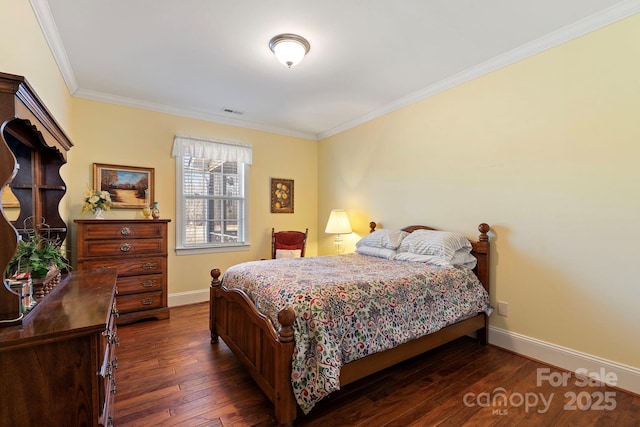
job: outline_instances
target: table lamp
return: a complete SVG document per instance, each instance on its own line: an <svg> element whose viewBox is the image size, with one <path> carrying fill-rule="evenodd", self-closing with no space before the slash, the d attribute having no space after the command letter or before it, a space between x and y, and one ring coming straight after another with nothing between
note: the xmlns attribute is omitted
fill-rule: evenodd
<svg viewBox="0 0 640 427"><path fill-rule="evenodd" d="M326 227L325 232L329 234L335 234L334 241L334 249L336 254L341 254L344 250L342 235L352 233L350 222L346 210L342 209L333 209L330 214Z"/></svg>

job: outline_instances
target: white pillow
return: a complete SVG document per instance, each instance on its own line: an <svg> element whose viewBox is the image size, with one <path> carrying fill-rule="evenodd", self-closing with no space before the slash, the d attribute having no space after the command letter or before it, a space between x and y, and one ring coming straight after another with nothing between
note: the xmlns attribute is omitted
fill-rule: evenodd
<svg viewBox="0 0 640 427"><path fill-rule="evenodd" d="M355 252L360 254L365 255L383 258L390 260L394 259L396 255L396 251L392 249L375 247L369 246L362 246L356 247Z"/></svg>
<svg viewBox="0 0 640 427"><path fill-rule="evenodd" d="M463 266L467 267L471 269L475 268L477 264L477 260L475 256L474 256L469 252L467 252L465 247L465 249L458 250L450 262L454 266Z"/></svg>
<svg viewBox="0 0 640 427"><path fill-rule="evenodd" d="M301 257L301 250L299 249L292 250L280 249L276 249L276 259L283 258L297 258Z"/></svg>
<svg viewBox="0 0 640 427"><path fill-rule="evenodd" d="M472 248L471 244L466 237L458 233L430 230L416 230L404 238L397 252L409 252L421 255L434 255L443 258L448 261L451 261L458 250L464 250L469 254Z"/></svg>
<svg viewBox="0 0 640 427"><path fill-rule="evenodd" d="M456 266L464 266L472 269L476 267L477 259L469 253L458 251L451 261L449 261L441 257L433 255L426 255L416 254L409 252L403 252L397 253L395 260L413 262L423 262L431 265L443 267Z"/></svg>
<svg viewBox="0 0 640 427"><path fill-rule="evenodd" d="M390 230L380 229L382 230L377 230L369 234L356 243L356 247L365 246L380 248L384 248L396 250L400 246L402 241L410 233L400 230Z"/></svg>

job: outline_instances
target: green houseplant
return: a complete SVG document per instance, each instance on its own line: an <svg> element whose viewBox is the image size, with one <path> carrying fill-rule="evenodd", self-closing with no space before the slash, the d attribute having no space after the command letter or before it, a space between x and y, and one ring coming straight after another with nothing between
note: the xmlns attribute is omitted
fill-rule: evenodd
<svg viewBox="0 0 640 427"><path fill-rule="evenodd" d="M36 234L25 239L20 240L15 254L11 260L7 268L7 272L9 277L17 273L30 273L32 278L36 279L46 277L51 268L59 270L68 269L70 267L61 249L61 242L57 239L48 239Z"/></svg>

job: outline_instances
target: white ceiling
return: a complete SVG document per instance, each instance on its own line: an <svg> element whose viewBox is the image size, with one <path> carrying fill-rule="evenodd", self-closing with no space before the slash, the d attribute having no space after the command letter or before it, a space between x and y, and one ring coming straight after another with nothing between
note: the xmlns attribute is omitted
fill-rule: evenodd
<svg viewBox="0 0 640 427"><path fill-rule="evenodd" d="M70 91L75 96L317 140L336 133L616 21L640 11L640 0L271 0L30 0ZM288 69L277 61L267 45L273 35L291 32L307 37L312 49L300 65ZM242 113L224 113L225 107Z"/></svg>

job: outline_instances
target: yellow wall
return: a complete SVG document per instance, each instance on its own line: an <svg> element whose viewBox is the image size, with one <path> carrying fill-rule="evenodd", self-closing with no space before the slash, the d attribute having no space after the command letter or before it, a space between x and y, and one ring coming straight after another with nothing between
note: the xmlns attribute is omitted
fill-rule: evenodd
<svg viewBox="0 0 640 427"><path fill-rule="evenodd" d="M317 142L159 113L82 99L73 98L74 135L76 144L72 150L74 154L67 199L72 218L91 218L90 214L81 214L83 194L93 182L93 163L101 163L155 168L155 200L159 202L161 217L174 220L169 224L169 294L206 289L210 280L209 272L214 266L224 269L239 262L270 257L272 226L277 230L310 228L307 249L310 256L316 255L317 229ZM171 155L175 134L182 134L247 143L253 147L253 164L250 171L250 200L249 205L251 250L242 252L181 256L175 255L175 203L176 189L175 160ZM294 214L270 214L270 177L294 179ZM113 209L104 214L108 218L143 218L141 211Z"/></svg>
<svg viewBox="0 0 640 427"><path fill-rule="evenodd" d="M319 229L333 207L348 208L357 234L366 233L368 220L380 221L387 229L418 223L461 232L470 237L477 237L477 224L487 221L492 227L492 300L509 302L509 317L492 315L490 324L503 329L635 367L640 367L640 322L637 247L640 237L640 167L640 14L367 123L319 142ZM332 252L330 236L320 236L319 253ZM350 236L351 246L358 237Z"/></svg>

